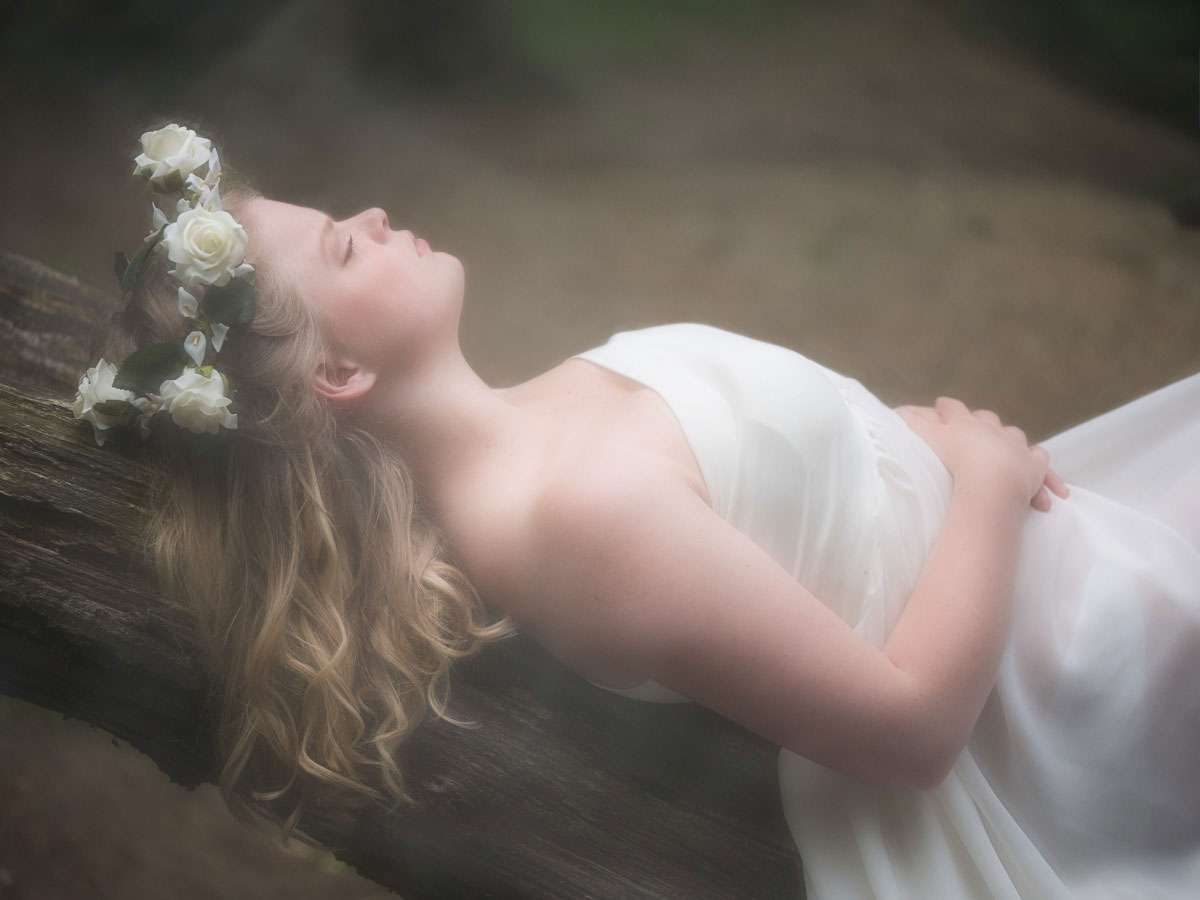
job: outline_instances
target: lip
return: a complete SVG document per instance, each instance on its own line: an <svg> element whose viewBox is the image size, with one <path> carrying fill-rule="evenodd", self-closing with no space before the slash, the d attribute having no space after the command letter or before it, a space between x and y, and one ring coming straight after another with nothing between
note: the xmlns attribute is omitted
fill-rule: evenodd
<svg viewBox="0 0 1200 900"><path fill-rule="evenodd" d="M414 245L418 256L426 256L430 251L430 246L424 239L414 236Z"/></svg>

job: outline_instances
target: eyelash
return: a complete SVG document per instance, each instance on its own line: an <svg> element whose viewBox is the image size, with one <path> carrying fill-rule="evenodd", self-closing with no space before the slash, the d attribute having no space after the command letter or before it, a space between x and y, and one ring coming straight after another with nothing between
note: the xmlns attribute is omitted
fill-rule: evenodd
<svg viewBox="0 0 1200 900"><path fill-rule="evenodd" d="M353 253L353 249L354 245L353 237L351 236L348 241L346 253L343 261L343 265L348 263Z"/></svg>

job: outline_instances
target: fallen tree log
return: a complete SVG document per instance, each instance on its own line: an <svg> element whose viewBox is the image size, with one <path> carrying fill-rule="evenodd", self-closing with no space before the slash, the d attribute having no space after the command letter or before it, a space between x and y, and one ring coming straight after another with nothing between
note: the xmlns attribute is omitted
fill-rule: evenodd
<svg viewBox="0 0 1200 900"><path fill-rule="evenodd" d="M804 896L798 862L779 807L774 746L692 704L639 704L593 688L521 635L491 647L456 670L452 710L480 724L470 731L431 721L404 747L403 762L415 803L395 810L374 807L350 823L311 817L304 827L363 874L413 900L463 898L788 898ZM146 519L147 472L137 459L112 447L96 448L88 426L72 420L66 398L91 359L87 347L94 325L115 301L26 259L0 254L0 466L0 691L93 723L148 754L173 780L189 787L216 776L212 688L188 617L161 600L140 545Z"/></svg>

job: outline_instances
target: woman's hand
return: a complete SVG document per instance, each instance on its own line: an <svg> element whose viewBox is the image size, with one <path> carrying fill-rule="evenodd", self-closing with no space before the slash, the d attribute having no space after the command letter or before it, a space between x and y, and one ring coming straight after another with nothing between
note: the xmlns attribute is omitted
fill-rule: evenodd
<svg viewBox="0 0 1200 900"><path fill-rule="evenodd" d="M1034 508L1045 511L1051 507L1050 492L1065 499L1070 493L1065 483L1048 465L1048 455L1043 447L1030 445L1023 431L1013 426L1005 426L994 412L983 410L970 411L961 401L944 397L937 400L934 407L903 406L896 410L919 436L928 443L955 479L1009 479L1013 485Z"/></svg>

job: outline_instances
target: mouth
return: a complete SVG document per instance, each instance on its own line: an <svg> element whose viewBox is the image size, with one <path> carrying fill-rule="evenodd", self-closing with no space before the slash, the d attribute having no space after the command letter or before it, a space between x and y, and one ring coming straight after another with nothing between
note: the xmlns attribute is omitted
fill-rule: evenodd
<svg viewBox="0 0 1200 900"><path fill-rule="evenodd" d="M417 255L422 257L428 254L431 249L429 245L424 239L414 236L414 244Z"/></svg>

